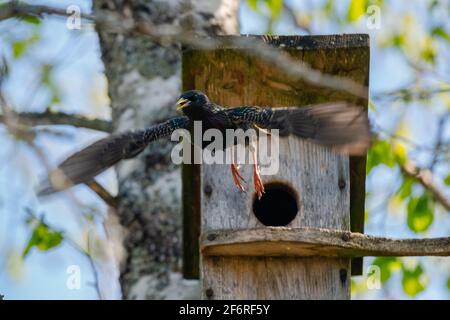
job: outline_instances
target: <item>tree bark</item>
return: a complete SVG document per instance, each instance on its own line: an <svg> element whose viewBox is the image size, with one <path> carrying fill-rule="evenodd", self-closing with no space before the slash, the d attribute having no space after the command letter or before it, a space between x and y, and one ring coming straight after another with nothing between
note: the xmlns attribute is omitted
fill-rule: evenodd
<svg viewBox="0 0 450 320"><path fill-rule="evenodd" d="M181 179L180 168L171 163L170 154L172 144L166 140L154 143L135 159L126 161L116 167L119 185L119 198L117 212L121 226L126 230L123 244L126 254L121 264L120 282L124 299L179 299L199 297L199 289L197 281L182 280L181 271ZM97 28L105 70L109 83L109 95L111 99L112 121L115 132L146 127L175 115L174 103L180 93L181 83L180 69L181 65L180 47L178 44L160 45L141 35L127 35L111 33L100 25ZM237 0L95 0L94 5L94 14L104 10L110 10L134 21L146 20L156 27L168 31L177 26L202 34L212 35L237 33Z"/></svg>

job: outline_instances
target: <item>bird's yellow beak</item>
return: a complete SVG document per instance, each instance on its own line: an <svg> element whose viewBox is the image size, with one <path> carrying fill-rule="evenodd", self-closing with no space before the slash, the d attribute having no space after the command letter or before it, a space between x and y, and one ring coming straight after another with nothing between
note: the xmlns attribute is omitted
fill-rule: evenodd
<svg viewBox="0 0 450 320"><path fill-rule="evenodd" d="M180 110L184 108L185 107L187 107L190 103L190 101L186 99L182 98L180 98L176 103L177 108L176 109L176 110Z"/></svg>

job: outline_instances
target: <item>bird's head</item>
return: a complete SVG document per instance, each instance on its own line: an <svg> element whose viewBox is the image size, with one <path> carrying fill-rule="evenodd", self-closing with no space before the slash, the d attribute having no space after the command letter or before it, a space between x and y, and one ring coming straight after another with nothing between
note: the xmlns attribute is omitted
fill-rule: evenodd
<svg viewBox="0 0 450 320"><path fill-rule="evenodd" d="M181 110L185 112L189 110L194 110L203 107L209 103L209 99L208 98L203 92L196 90L191 90L183 93L179 98L176 104L177 108L177 110Z"/></svg>

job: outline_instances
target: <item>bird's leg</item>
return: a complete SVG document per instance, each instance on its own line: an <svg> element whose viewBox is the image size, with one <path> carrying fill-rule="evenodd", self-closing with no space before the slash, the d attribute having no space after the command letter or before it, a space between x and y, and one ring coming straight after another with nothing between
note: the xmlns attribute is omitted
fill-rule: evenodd
<svg viewBox="0 0 450 320"><path fill-rule="evenodd" d="M234 163L231 164L231 169L233 180L235 184L241 191L245 191L245 190L241 182L242 181L240 180L245 181L241 175L239 171L238 166Z"/></svg>
<svg viewBox="0 0 450 320"><path fill-rule="evenodd" d="M231 147L231 160L232 162L231 167L231 171L234 183L241 191L245 191L245 190L241 182L241 181L245 182L245 180L242 176L239 171L239 167L234 162L234 158L233 147Z"/></svg>
<svg viewBox="0 0 450 320"><path fill-rule="evenodd" d="M265 192L263 183L260 174L257 158L257 152L256 145L254 145L250 144L250 152L252 153L253 159L253 176L255 191L258 197L260 200L262 196Z"/></svg>

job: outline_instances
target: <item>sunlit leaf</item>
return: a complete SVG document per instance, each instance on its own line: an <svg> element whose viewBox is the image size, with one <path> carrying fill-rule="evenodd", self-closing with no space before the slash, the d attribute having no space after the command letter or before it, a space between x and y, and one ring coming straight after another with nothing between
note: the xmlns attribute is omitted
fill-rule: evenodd
<svg viewBox="0 0 450 320"><path fill-rule="evenodd" d="M369 173L374 167L378 165L383 164L391 168L395 166L396 162L395 156L392 151L389 142L385 140L378 140L373 144L369 150L367 162L367 173Z"/></svg>
<svg viewBox="0 0 450 320"><path fill-rule="evenodd" d="M378 257L374 260L373 265L379 266L381 274L381 278L380 280L382 284L388 281L395 270L399 270L401 267L401 262L395 257Z"/></svg>
<svg viewBox="0 0 450 320"><path fill-rule="evenodd" d="M26 22L31 24L38 25L41 23L41 19L37 18L39 17L33 16L25 16L20 19Z"/></svg>
<svg viewBox="0 0 450 320"><path fill-rule="evenodd" d="M247 2L250 8L254 9L252 10L257 10L257 6L258 0L247 0Z"/></svg>
<svg viewBox="0 0 450 320"><path fill-rule="evenodd" d="M17 59L24 55L28 48L34 44L39 40L39 34L35 33L37 34L33 34L31 37L24 39L18 40L12 43L12 49L13 57Z"/></svg>
<svg viewBox="0 0 450 320"><path fill-rule="evenodd" d="M281 13L283 6L283 0L247 0L247 4L248 4L250 8L256 11L258 10L258 3L264 3L270 11L270 16L272 20L276 20L279 16Z"/></svg>
<svg viewBox="0 0 450 320"><path fill-rule="evenodd" d="M379 44L382 48L391 47L395 47L399 48L406 44L406 39L405 35L401 34L394 34L386 40Z"/></svg>
<svg viewBox="0 0 450 320"><path fill-rule="evenodd" d="M30 238L27 245L23 251L22 256L24 259L33 247L35 247L41 251L46 251L53 248L57 246L61 243L63 239L63 235L61 232L52 230L44 223L40 222L33 230Z"/></svg>
<svg viewBox="0 0 450 320"><path fill-rule="evenodd" d="M396 160L399 164L403 164L406 162L407 158L407 149L404 143L402 143L398 141L397 140L394 144L393 142L393 153Z"/></svg>
<svg viewBox="0 0 450 320"><path fill-rule="evenodd" d="M433 28L431 32L431 35L437 37L438 37L450 42L450 34L446 32L444 28L442 26L438 26L434 28Z"/></svg>
<svg viewBox="0 0 450 320"><path fill-rule="evenodd" d="M444 180L444 182L446 185L450 185L450 174L448 175L447 176Z"/></svg>
<svg viewBox="0 0 450 320"><path fill-rule="evenodd" d="M282 10L283 6L283 0L265 0L267 5L269 8L271 12L271 18L275 20L276 19L278 18Z"/></svg>
<svg viewBox="0 0 450 320"><path fill-rule="evenodd" d="M419 293L423 291L427 287L428 283L428 279L426 275L423 270L422 266L418 263L417 266L411 270L407 268L403 268L402 284L404 292L408 295L412 297L416 296Z"/></svg>
<svg viewBox="0 0 450 320"><path fill-rule="evenodd" d="M397 191L397 195L403 200L411 195L412 188L415 183L415 181L411 178L407 176L403 176L403 182L400 187Z"/></svg>
<svg viewBox="0 0 450 320"><path fill-rule="evenodd" d="M424 192L420 197L412 197L409 201L407 207L407 223L409 228L413 231L418 233L426 231L432 223L434 219L433 207L434 207L433 199L428 192Z"/></svg>
<svg viewBox="0 0 450 320"><path fill-rule="evenodd" d="M435 64L437 55L436 50L432 47L427 47L421 52L421 56L423 60L431 64Z"/></svg>
<svg viewBox="0 0 450 320"><path fill-rule="evenodd" d="M364 15L366 10L367 2L366 0L351 0L349 6L347 15L347 19L349 22L353 22L357 21L360 17Z"/></svg>
<svg viewBox="0 0 450 320"><path fill-rule="evenodd" d="M388 203L387 208L389 212L394 214L401 213L402 211L404 202L402 198L397 194L396 194L389 199Z"/></svg>
<svg viewBox="0 0 450 320"><path fill-rule="evenodd" d="M12 44L13 53L13 57L16 58L18 58L22 56L25 52L28 46L27 42L25 41L17 41Z"/></svg>

